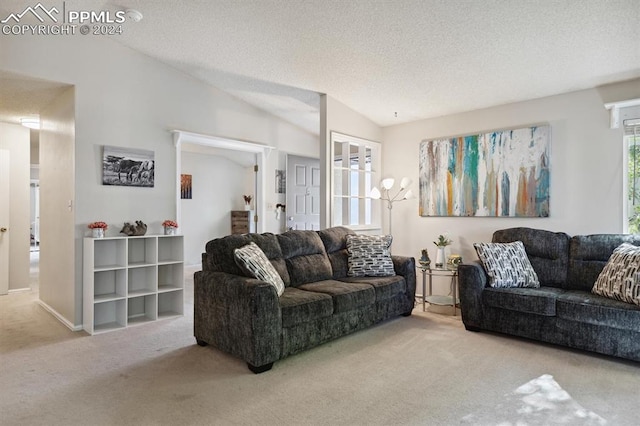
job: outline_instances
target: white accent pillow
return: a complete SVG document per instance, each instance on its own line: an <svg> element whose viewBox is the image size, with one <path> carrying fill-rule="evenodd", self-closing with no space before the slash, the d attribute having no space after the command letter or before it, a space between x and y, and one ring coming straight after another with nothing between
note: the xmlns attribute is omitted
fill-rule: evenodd
<svg viewBox="0 0 640 426"><path fill-rule="evenodd" d="M640 247L627 243L623 243L614 250L607 263L599 275L592 289L592 293L605 297L629 303L640 305L640 284L638 281L638 275L640 272Z"/></svg>
<svg viewBox="0 0 640 426"><path fill-rule="evenodd" d="M475 243L474 247L489 277L489 283L490 287L502 288L517 287L525 287L536 288L540 287L539 279L528 258L523 243L520 241L509 243Z"/></svg>
<svg viewBox="0 0 640 426"><path fill-rule="evenodd" d="M270 284L276 289L278 296L281 296L284 292L285 287L284 282L263 251L253 242L234 250L234 258L237 264L245 273Z"/></svg>
<svg viewBox="0 0 640 426"><path fill-rule="evenodd" d="M346 237L346 244L348 255L348 270L347 275L351 277L372 276L394 276L395 272L389 248L392 242L392 235L377 236L369 235L348 234Z"/></svg>

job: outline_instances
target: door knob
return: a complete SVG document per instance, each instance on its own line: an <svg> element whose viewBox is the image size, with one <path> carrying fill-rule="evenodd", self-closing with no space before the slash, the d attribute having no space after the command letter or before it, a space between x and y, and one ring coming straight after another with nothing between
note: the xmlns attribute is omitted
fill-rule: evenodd
<svg viewBox="0 0 640 426"><path fill-rule="evenodd" d="M7 231L8 229L5 227L0 227L0 232L4 232L3 233Z"/></svg>

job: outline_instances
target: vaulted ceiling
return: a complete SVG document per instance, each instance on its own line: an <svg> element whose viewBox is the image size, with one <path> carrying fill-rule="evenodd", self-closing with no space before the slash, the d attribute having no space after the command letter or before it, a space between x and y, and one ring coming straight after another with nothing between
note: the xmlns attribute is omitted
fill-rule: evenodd
<svg viewBox="0 0 640 426"><path fill-rule="evenodd" d="M98 10L137 9L145 17L139 22L125 21L123 34L111 37L116 41L161 61L315 133L319 127L319 94L327 94L383 126L477 109L599 86L603 84L640 77L640 1L634 0L222 0L206 1L108 0L104 1L66 1L66 7ZM0 10L2 14L24 8L23 0L4 0Z"/></svg>

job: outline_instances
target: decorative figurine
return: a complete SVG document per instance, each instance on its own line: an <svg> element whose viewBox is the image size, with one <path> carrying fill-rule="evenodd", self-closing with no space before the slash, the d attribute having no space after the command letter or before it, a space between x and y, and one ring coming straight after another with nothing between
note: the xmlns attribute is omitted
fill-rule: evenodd
<svg viewBox="0 0 640 426"><path fill-rule="evenodd" d="M133 235L135 231L135 227L130 224L131 223L125 222L123 227L120 232L120 233L124 234L128 236L132 236Z"/></svg>
<svg viewBox="0 0 640 426"><path fill-rule="evenodd" d="M428 250L426 249L422 249L421 253L423 254L419 260L420 265L425 269L430 269L430 266L431 262L428 254Z"/></svg>
<svg viewBox="0 0 640 426"><path fill-rule="evenodd" d="M142 236L146 234L147 230L147 225L143 222L139 220L135 222L137 223L136 224L134 234L136 236Z"/></svg>
<svg viewBox="0 0 640 426"><path fill-rule="evenodd" d="M119 232L128 236L142 236L146 234L147 229L147 225L143 222L139 220L135 222L135 226L125 221L123 228Z"/></svg>
<svg viewBox="0 0 640 426"><path fill-rule="evenodd" d="M447 264L447 268L451 270L456 270L458 267L462 262L462 257L457 254L453 254L448 257Z"/></svg>

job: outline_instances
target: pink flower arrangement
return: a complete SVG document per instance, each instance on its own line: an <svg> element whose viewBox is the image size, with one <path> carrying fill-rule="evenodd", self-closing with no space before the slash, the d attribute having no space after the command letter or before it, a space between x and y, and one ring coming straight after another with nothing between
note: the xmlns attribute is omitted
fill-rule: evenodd
<svg viewBox="0 0 640 426"><path fill-rule="evenodd" d="M108 226L105 222L99 221L95 222L93 222L88 225L88 228L91 229L96 229L101 228L106 230L108 227Z"/></svg>
<svg viewBox="0 0 640 426"><path fill-rule="evenodd" d="M178 226L177 222L170 220L165 220L162 224L163 227L172 227L177 228Z"/></svg>

